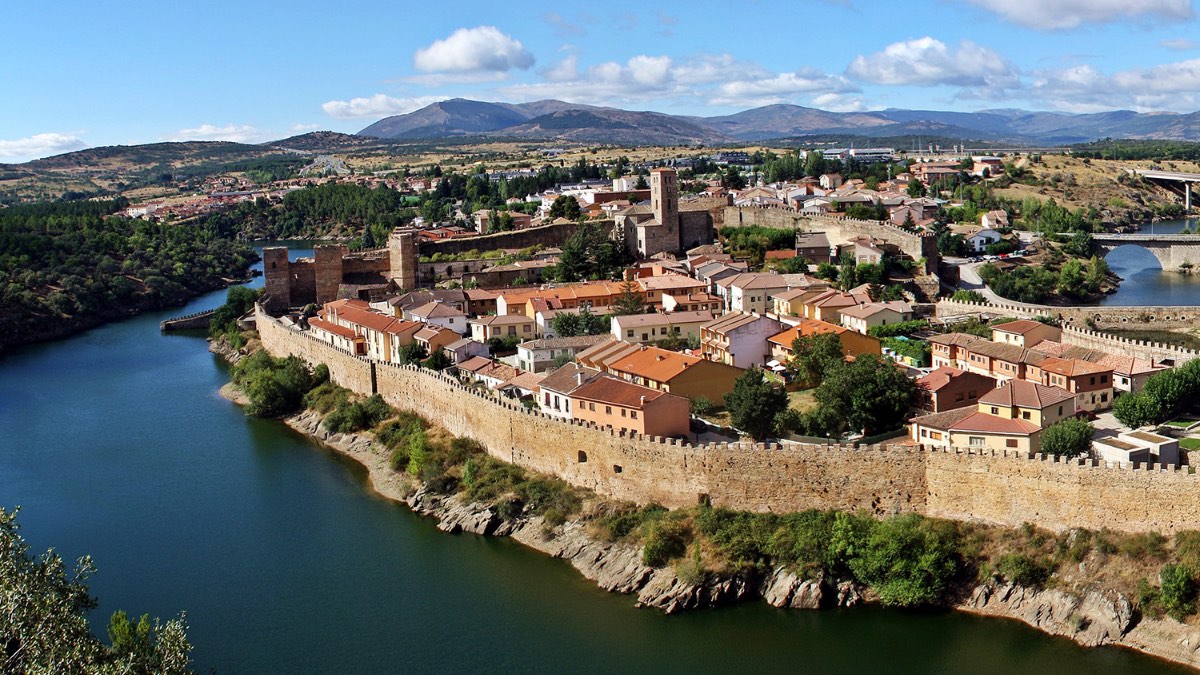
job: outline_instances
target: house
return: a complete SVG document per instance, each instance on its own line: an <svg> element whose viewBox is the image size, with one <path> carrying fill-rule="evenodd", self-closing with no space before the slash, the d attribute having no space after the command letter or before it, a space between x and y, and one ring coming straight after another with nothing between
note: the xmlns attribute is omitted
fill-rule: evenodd
<svg viewBox="0 0 1200 675"><path fill-rule="evenodd" d="M538 404L541 410L545 414L563 419L572 419L570 394L578 387L593 379L602 375L598 370L584 367L574 363L568 363L550 372L539 384Z"/></svg>
<svg viewBox="0 0 1200 675"><path fill-rule="evenodd" d="M844 182L843 177L839 174L822 174L819 178L820 187L827 190L832 190L841 187Z"/></svg>
<svg viewBox="0 0 1200 675"><path fill-rule="evenodd" d="M1031 320L1017 320L995 326L992 330L992 341L1011 344L1026 348L1031 348L1046 340L1057 342L1061 340L1062 331L1059 327Z"/></svg>
<svg viewBox="0 0 1200 675"><path fill-rule="evenodd" d="M413 335L413 341L421 346L429 356L446 346L462 339L462 335L451 329L434 324L430 324L425 326Z"/></svg>
<svg viewBox="0 0 1200 675"><path fill-rule="evenodd" d="M687 295L673 295L663 294L661 302L663 312L700 312L707 311L713 313L720 312L723 304L720 298L705 292L700 292Z"/></svg>
<svg viewBox="0 0 1200 675"><path fill-rule="evenodd" d="M936 413L966 407L976 407L980 397L996 387L996 380L990 377L945 366L942 366L917 379L918 405L921 409Z"/></svg>
<svg viewBox="0 0 1200 675"><path fill-rule="evenodd" d="M496 387L497 391L512 398L522 399L536 397L538 393L540 384L546 376L542 373L520 372L519 374Z"/></svg>
<svg viewBox="0 0 1200 675"><path fill-rule="evenodd" d="M459 373L469 379L482 383L491 390L518 376L522 372L513 366L480 357L475 357L462 363L457 366Z"/></svg>
<svg viewBox="0 0 1200 675"><path fill-rule="evenodd" d="M856 264L880 264L888 253L880 243L868 237L857 237L837 247L837 259L849 258Z"/></svg>
<svg viewBox="0 0 1200 675"><path fill-rule="evenodd" d="M974 156L972 159L973 165L971 174L977 176L996 178L1004 173L1003 158L992 156Z"/></svg>
<svg viewBox="0 0 1200 675"><path fill-rule="evenodd" d="M1156 464L1175 467L1179 465L1179 441L1159 434L1140 430L1118 433L1115 438L1111 437L1093 440L1091 447L1099 460L1109 462Z"/></svg>
<svg viewBox="0 0 1200 675"><path fill-rule="evenodd" d="M467 289L464 291L467 301L467 306L465 309L470 316L480 316L497 313L497 300L498 294L493 291L482 289Z"/></svg>
<svg viewBox="0 0 1200 675"><path fill-rule="evenodd" d="M841 325L849 329L865 335L872 328L911 321L913 316L913 309L909 303L901 301L887 301L883 302L870 302L851 307L847 307L839 311Z"/></svg>
<svg viewBox="0 0 1200 675"><path fill-rule="evenodd" d="M432 289L434 290L413 291L387 300L386 304L390 309L390 313L397 318L406 318L405 312L432 302L440 302L465 313L470 311L467 292L460 289Z"/></svg>
<svg viewBox="0 0 1200 675"><path fill-rule="evenodd" d="M966 333L947 333L928 337L928 341L931 345L931 361L934 368L946 366L961 369L960 362L965 360L965 347L984 338Z"/></svg>
<svg viewBox="0 0 1200 675"><path fill-rule="evenodd" d="M983 228L993 230L1001 228L1009 228L1009 223L1008 216L1006 212L1002 210L992 210L981 215L980 222Z"/></svg>
<svg viewBox="0 0 1200 675"><path fill-rule="evenodd" d="M981 396L976 407L966 406L919 417L912 420L910 430L912 440L923 445L944 448L958 447L1032 454L1040 451L1041 432L1047 426L1074 414L1073 396L1067 391L1030 382L1012 381Z"/></svg>
<svg viewBox="0 0 1200 675"><path fill-rule="evenodd" d="M840 324L841 310L871 301L869 294L860 292L846 292L830 289L808 298L803 301L803 314L804 318L814 319L836 324Z"/></svg>
<svg viewBox="0 0 1200 675"><path fill-rule="evenodd" d="M524 371L540 373L552 369L556 359L574 359L578 353L609 339L608 335L584 335L582 336L544 338L522 342L517 345L518 367Z"/></svg>
<svg viewBox="0 0 1200 675"><path fill-rule="evenodd" d="M712 312L706 310L665 313L654 313L614 316L611 321L611 333L615 339L644 344L672 338L686 341L692 338L699 338L700 327L714 318Z"/></svg>
<svg viewBox="0 0 1200 675"><path fill-rule="evenodd" d="M700 336L702 353L706 359L745 369L755 366L762 366L770 358L771 350L768 338L782 331L784 325L778 320L757 314L731 313L718 318L701 326Z"/></svg>
<svg viewBox="0 0 1200 675"><path fill-rule="evenodd" d="M442 347L442 351L446 354L451 363L456 365L464 362L473 357L486 357L490 354L490 350L486 344L472 340L468 338L461 338Z"/></svg>
<svg viewBox="0 0 1200 675"><path fill-rule="evenodd" d="M365 355L365 341L351 329L325 320L317 316L308 319L310 334L320 340L355 355Z"/></svg>
<svg viewBox="0 0 1200 675"><path fill-rule="evenodd" d="M829 290L827 285L822 284L807 288L801 288L791 289L777 293L771 296L774 315L782 319L786 317L802 317L804 313L804 305L806 301L816 297Z"/></svg>
<svg viewBox="0 0 1200 675"><path fill-rule="evenodd" d="M771 359L785 365L794 355L792 347L795 340L800 337L809 337L822 334L836 334L846 357L856 357L862 354L881 354L880 341L876 338L858 333L841 326L817 320L801 319L797 324L768 338L771 349Z"/></svg>
<svg viewBox="0 0 1200 675"><path fill-rule="evenodd" d="M797 231L795 247L797 256L816 264L831 262L832 257L830 243L827 236L824 232L803 232Z"/></svg>
<svg viewBox="0 0 1200 675"><path fill-rule="evenodd" d="M524 341L536 337L536 324L533 319L522 314L501 315L480 317L469 322L472 339L482 343L494 338L519 338Z"/></svg>
<svg viewBox="0 0 1200 675"><path fill-rule="evenodd" d="M1112 369L1114 390L1135 393L1142 390L1146 382L1151 376L1169 369L1167 366L1154 363L1154 361L1126 355L1114 355L1106 354L1095 361L1099 365Z"/></svg>
<svg viewBox="0 0 1200 675"><path fill-rule="evenodd" d="M463 311L448 304L435 300L414 308L403 311L406 319L439 326L454 331L460 335L468 333L467 314Z"/></svg>
<svg viewBox="0 0 1200 675"><path fill-rule="evenodd" d="M690 399L705 398L719 405L726 394L732 391L736 378L742 374L740 369L694 356L653 347L639 346L632 350L619 350L600 360L598 366L603 372L652 389L665 391Z"/></svg>
<svg viewBox="0 0 1200 675"><path fill-rule="evenodd" d="M593 379L575 388L569 395L573 419L603 427L650 436L669 437L686 437L690 432L690 406L687 399L662 391L641 386L610 376L600 376ZM579 450L581 461L586 461L586 450Z"/></svg>
<svg viewBox="0 0 1200 675"><path fill-rule="evenodd" d="M1114 393L1114 387L1111 368L1080 359L1051 357L1047 357L1042 363L1027 368L1026 379L1061 388L1070 392L1076 396L1076 409L1094 412L1111 408Z"/></svg>
<svg viewBox="0 0 1200 675"><path fill-rule="evenodd" d="M411 343L411 336L421 327L420 323L404 321L370 310L368 303L358 300L344 299L327 303L318 318L351 330L362 344L349 351L381 361L396 361L395 355L401 347ZM330 330L325 333L332 334Z"/></svg>

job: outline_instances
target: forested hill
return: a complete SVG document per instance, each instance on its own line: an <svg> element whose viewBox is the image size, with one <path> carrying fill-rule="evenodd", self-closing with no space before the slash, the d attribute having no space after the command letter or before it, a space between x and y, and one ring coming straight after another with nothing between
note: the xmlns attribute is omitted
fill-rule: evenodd
<svg viewBox="0 0 1200 675"><path fill-rule="evenodd" d="M177 305L198 294L226 286L229 280L243 277L256 256L250 246L222 237L210 226L184 223L155 223L111 215L125 206L124 200L28 204L0 210L0 347L52 339L141 311Z"/></svg>

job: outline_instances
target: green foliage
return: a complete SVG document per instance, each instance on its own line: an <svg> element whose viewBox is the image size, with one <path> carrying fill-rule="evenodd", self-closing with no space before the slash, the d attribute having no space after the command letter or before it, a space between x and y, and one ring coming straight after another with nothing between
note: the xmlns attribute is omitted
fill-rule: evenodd
<svg viewBox="0 0 1200 675"><path fill-rule="evenodd" d="M1041 448L1043 453L1056 456L1067 457L1074 457L1087 453L1090 448L1091 439L1094 433L1094 427L1084 419L1076 418L1068 418L1055 423L1045 428L1042 435Z"/></svg>
<svg viewBox="0 0 1200 675"><path fill-rule="evenodd" d="M0 344L17 344L63 334L64 330L127 316L131 312L177 305L189 297L227 285L226 279L244 275L255 255L248 245L224 238L210 228L190 222L165 223L111 216L126 205L125 200L26 204L0 209Z"/></svg>
<svg viewBox="0 0 1200 675"><path fill-rule="evenodd" d="M720 238L724 241L727 249L735 253L742 254L756 247L762 250L784 250L795 249L796 235L794 230L790 229L759 226L726 226L719 229Z"/></svg>
<svg viewBox="0 0 1200 675"><path fill-rule="evenodd" d="M236 320L251 310L263 291L241 286L234 286L228 289L225 303L214 312L209 329L209 336L213 337L236 330Z"/></svg>
<svg viewBox="0 0 1200 675"><path fill-rule="evenodd" d="M1046 558L1032 556L1021 553L1011 553L1001 556L997 563L998 571L1011 582L1025 587L1036 588L1041 587L1049 578L1053 570L1053 561Z"/></svg>
<svg viewBox="0 0 1200 675"><path fill-rule="evenodd" d="M874 523L864 541L857 542L848 561L848 567L858 579L872 587L880 597L882 604L894 606L914 606L934 603L941 599L960 568L957 531L951 523L923 518L914 514L909 514Z"/></svg>
<svg viewBox="0 0 1200 675"><path fill-rule="evenodd" d="M323 419L323 426L332 433L352 433L373 428L389 416L392 411L378 394L366 399L350 403L343 397L332 411Z"/></svg>
<svg viewBox="0 0 1200 675"><path fill-rule="evenodd" d="M86 582L94 570L90 557L83 556L71 569L54 550L35 556L22 536L16 518L17 512L0 508L0 618L0 673L102 672L146 674L157 673L175 674L188 672L190 645L186 636L186 621L184 615L162 624L143 615L135 625L122 610L112 615L108 629L111 646L103 645L90 630L86 616L98 603L89 594Z"/></svg>
<svg viewBox="0 0 1200 675"><path fill-rule="evenodd" d="M1059 277L1049 270L1039 266L1019 266L1002 273L996 265L988 263L978 268L979 275L991 289L1002 297L1028 303L1041 303L1056 288Z"/></svg>
<svg viewBox="0 0 1200 675"><path fill-rule="evenodd" d="M548 213L551 219L564 218L568 220L578 220L582 215L582 211L577 198L567 195L561 195L554 200Z"/></svg>
<svg viewBox="0 0 1200 675"><path fill-rule="evenodd" d="M961 302L982 303L986 303L987 301L986 297L977 291L964 289L960 289L955 291L951 298L953 300Z"/></svg>
<svg viewBox="0 0 1200 675"><path fill-rule="evenodd" d="M808 336L798 336L792 343L792 356L787 366L794 379L806 388L820 385L827 371L843 363L845 357L840 339L836 333L824 333Z"/></svg>
<svg viewBox="0 0 1200 675"><path fill-rule="evenodd" d="M931 344L924 340L913 340L896 337L883 338L883 346L900 355L912 359L916 367L927 367L931 361Z"/></svg>
<svg viewBox="0 0 1200 675"><path fill-rule="evenodd" d="M611 328L611 316L593 314L590 309L584 307L577 313L559 312L550 320L555 335L562 337L571 337L583 335L598 335L609 332Z"/></svg>
<svg viewBox="0 0 1200 675"><path fill-rule="evenodd" d="M690 400L690 404L691 414L702 417L711 413L713 409L713 404L711 400L703 396L698 396Z"/></svg>
<svg viewBox="0 0 1200 675"><path fill-rule="evenodd" d="M625 265L632 262L632 258L623 245L606 236L596 224L585 223L574 232L561 247L560 261L554 268L545 270L547 274L563 282L616 278Z"/></svg>
<svg viewBox="0 0 1200 675"><path fill-rule="evenodd" d="M621 285L621 293L615 300L613 304L613 313L618 316L641 314L645 313L646 309L646 304L641 292L637 288L631 280L625 280Z"/></svg>
<svg viewBox="0 0 1200 675"><path fill-rule="evenodd" d="M788 407L786 391L764 380L762 371L757 368L751 368L737 378L732 391L724 397L725 406L731 416L734 426L748 434L756 440L761 440L771 435L774 431L774 421L777 414Z"/></svg>
<svg viewBox="0 0 1200 675"><path fill-rule="evenodd" d="M1141 391L1120 396L1114 403L1113 411L1118 420L1127 426L1134 427L1160 423L1175 416L1193 402L1200 393L1200 361L1190 361L1174 369L1164 371L1150 377Z"/></svg>
<svg viewBox="0 0 1200 675"><path fill-rule="evenodd" d="M645 525L642 537L643 541L643 561L646 565L657 568L665 565L671 560L683 556L687 550L690 532L684 525L669 518L661 518L650 521Z"/></svg>
<svg viewBox="0 0 1200 675"><path fill-rule="evenodd" d="M1196 602L1197 588L1193 572L1186 565L1166 564L1160 571L1160 585L1159 599L1163 608L1167 614L1180 622L1196 611Z"/></svg>
<svg viewBox="0 0 1200 675"><path fill-rule="evenodd" d="M1072 156L1095 159L1132 160L1150 160L1165 161L1174 160L1193 161L1200 160L1200 143L1169 140L1138 140L1105 138L1105 139L1071 146Z"/></svg>
<svg viewBox="0 0 1200 675"><path fill-rule="evenodd" d="M928 328L928 321L923 319L917 319L909 321L872 327L868 329L868 335L879 338L885 338L911 335L911 334Z"/></svg>
<svg viewBox="0 0 1200 675"><path fill-rule="evenodd" d="M424 360L421 364L425 368L433 370L443 370L454 364L442 349L438 349L428 358Z"/></svg>
<svg viewBox="0 0 1200 675"><path fill-rule="evenodd" d="M936 241L937 249L942 255L949 256L965 257L971 253L970 247L963 236L959 234L953 233L947 230L938 235Z"/></svg>
<svg viewBox="0 0 1200 675"><path fill-rule="evenodd" d="M319 383L303 360L295 356L275 359L265 351L258 351L238 362L233 368L233 381L245 394L249 400L246 410L248 414L258 417L277 417L298 411L306 394Z"/></svg>
<svg viewBox="0 0 1200 675"><path fill-rule="evenodd" d="M829 280L836 280L839 273L838 267L828 262L823 262L818 264L815 276L822 279Z"/></svg>
<svg viewBox="0 0 1200 675"><path fill-rule="evenodd" d="M878 355L861 354L851 363L844 363L826 371L824 379L814 394L819 407L804 416L804 425L808 433L826 435L837 435L847 431L860 432L867 436L894 429L903 424L916 392L916 385L898 366Z"/></svg>
<svg viewBox="0 0 1200 675"><path fill-rule="evenodd" d="M615 510L596 519L601 535L608 541L616 541L624 539L636 532L646 523L663 517L668 513L667 509L655 503L651 503L641 508L627 508Z"/></svg>
<svg viewBox="0 0 1200 675"><path fill-rule="evenodd" d="M414 341L397 349L397 362L403 365L410 364L418 364L428 357L427 351L423 345Z"/></svg>

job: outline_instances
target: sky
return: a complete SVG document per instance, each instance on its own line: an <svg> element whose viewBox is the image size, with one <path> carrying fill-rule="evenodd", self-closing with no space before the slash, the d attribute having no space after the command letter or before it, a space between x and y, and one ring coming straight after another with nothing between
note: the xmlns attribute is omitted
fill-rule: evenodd
<svg viewBox="0 0 1200 675"><path fill-rule="evenodd" d="M449 97L515 102L554 98L579 103L694 115L722 115L775 102L839 111L899 108L971 111L1004 107L1082 113L1119 109L1189 112L1200 109L1200 14L1194 0L826 0L648 3L490 2L210 1L201 3L56 0L7 0L0 9L0 162L18 162L91 146L182 140L262 142L320 129L353 133L388 115L404 113Z"/></svg>

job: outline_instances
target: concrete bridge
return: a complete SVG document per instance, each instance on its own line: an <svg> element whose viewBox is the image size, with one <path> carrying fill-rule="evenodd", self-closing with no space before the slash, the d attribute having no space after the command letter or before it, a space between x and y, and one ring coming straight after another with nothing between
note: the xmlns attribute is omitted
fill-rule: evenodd
<svg viewBox="0 0 1200 675"><path fill-rule="evenodd" d="M1200 271L1200 235L1178 234L1155 235L1149 234L1093 234L1092 239L1103 256L1120 246L1133 245L1146 249L1158 259L1163 270L1170 271L1195 268Z"/></svg>
<svg viewBox="0 0 1200 675"><path fill-rule="evenodd" d="M1200 174L1154 170L1130 169L1129 173L1136 175L1166 188L1182 197L1184 201L1185 209L1190 212L1192 207L1192 183L1200 183Z"/></svg>

